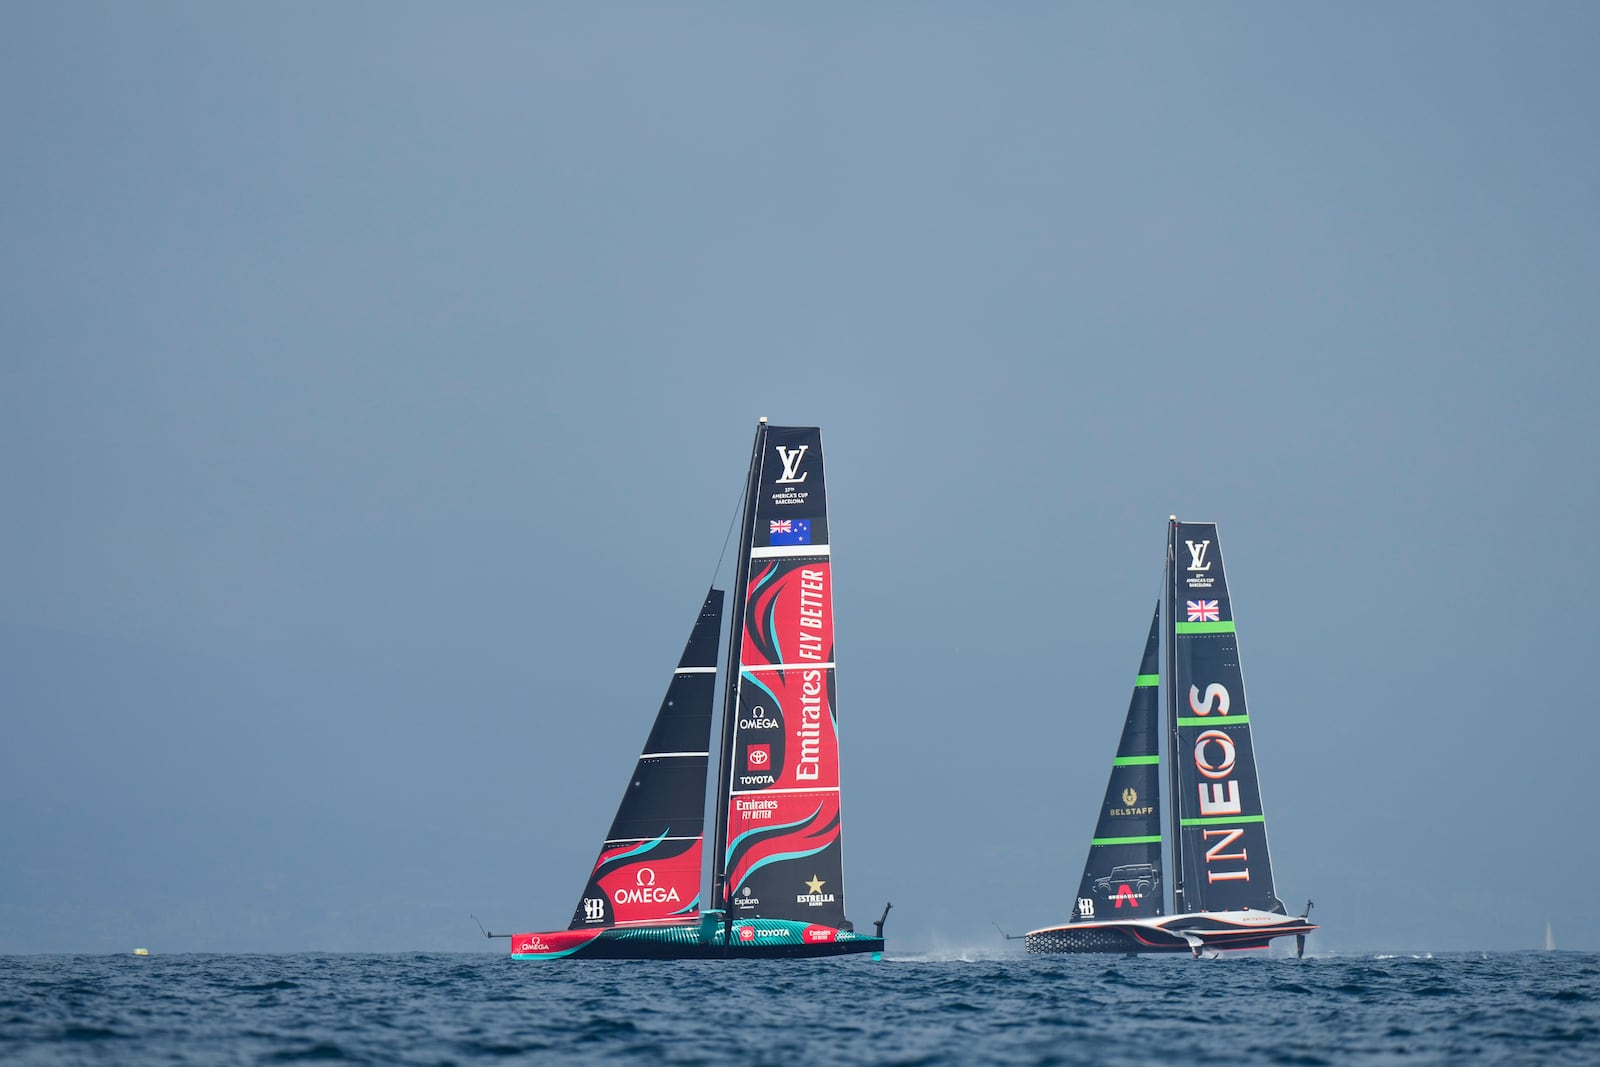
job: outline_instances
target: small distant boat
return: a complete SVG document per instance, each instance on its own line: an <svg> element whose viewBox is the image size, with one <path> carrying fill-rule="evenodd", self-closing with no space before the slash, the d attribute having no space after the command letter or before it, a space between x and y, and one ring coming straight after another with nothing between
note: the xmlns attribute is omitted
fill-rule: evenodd
<svg viewBox="0 0 1600 1067"><path fill-rule="evenodd" d="M141 957L150 955L149 949L140 947L133 950L132 955Z"/></svg>
<svg viewBox="0 0 1600 1067"><path fill-rule="evenodd" d="M1544 947L1545 951L1552 951L1556 950L1556 946L1551 923L1547 921L1545 935L1545 940Z"/></svg>
<svg viewBox="0 0 1600 1067"><path fill-rule="evenodd" d="M1303 956L1306 935L1317 928L1305 914L1291 918L1276 896L1230 596L1215 523L1183 523L1170 518L1164 588L1167 624L1162 628L1162 602L1157 603L1096 829L1092 838L1070 922L1024 934L1029 953L1157 953L1266 947L1275 938L1292 934ZM1173 793L1167 840L1174 870L1162 871L1163 829L1160 795L1163 776ZM1162 647L1166 654L1166 722L1162 729L1159 698ZM1164 908L1168 883L1174 892L1171 914Z"/></svg>
<svg viewBox="0 0 1600 1067"><path fill-rule="evenodd" d="M709 590L567 930L511 934L510 954L518 960L787 958L882 952L887 905L873 936L858 934L845 916L830 543L820 429L770 426L763 417L758 426L746 484L721 725L709 909L702 909L702 842L724 591Z"/></svg>

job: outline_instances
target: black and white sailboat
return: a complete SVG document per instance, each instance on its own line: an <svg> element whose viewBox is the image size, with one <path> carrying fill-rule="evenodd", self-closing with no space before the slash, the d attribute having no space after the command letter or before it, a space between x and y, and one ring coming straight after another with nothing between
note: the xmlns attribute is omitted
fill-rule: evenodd
<svg viewBox="0 0 1600 1067"><path fill-rule="evenodd" d="M1030 931L1024 938L1029 953L1150 953L1265 948L1274 938L1292 935L1302 955L1307 934L1316 929L1306 914L1291 917L1276 895L1232 606L1215 523L1184 523L1173 517L1170 521L1163 598L1155 610L1118 749L1069 923ZM1165 650L1166 704L1163 730L1160 698L1162 646ZM1164 778L1170 787L1169 819L1164 822L1160 795Z"/></svg>
<svg viewBox="0 0 1600 1067"><path fill-rule="evenodd" d="M724 596L722 590L709 591L567 929L511 934L511 956L521 960L787 958L882 952L886 906L873 935L858 933L845 918L831 552L821 435L819 428L769 426L763 417L758 426L745 490L717 761L709 898L702 890L704 816Z"/></svg>

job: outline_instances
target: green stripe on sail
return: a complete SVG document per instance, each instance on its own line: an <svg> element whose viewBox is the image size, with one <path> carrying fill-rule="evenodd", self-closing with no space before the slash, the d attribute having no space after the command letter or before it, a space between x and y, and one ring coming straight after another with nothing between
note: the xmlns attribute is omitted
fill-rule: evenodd
<svg viewBox="0 0 1600 1067"><path fill-rule="evenodd" d="M1231 621L1223 622L1175 622L1176 633L1180 635L1189 634L1208 634L1235 633L1235 624Z"/></svg>
<svg viewBox="0 0 1600 1067"><path fill-rule="evenodd" d="M1159 757L1155 755L1120 756L1114 759L1114 766L1124 766L1155 765L1159 763Z"/></svg>
<svg viewBox="0 0 1600 1067"><path fill-rule="evenodd" d="M1246 823L1264 823L1264 815L1254 815L1242 816L1182 819L1180 825L1184 827L1222 825L1234 825Z"/></svg>
<svg viewBox="0 0 1600 1067"><path fill-rule="evenodd" d="M1136 676L1135 688L1152 687L1157 687L1159 683L1159 674L1141 674Z"/></svg>
<svg viewBox="0 0 1600 1067"><path fill-rule="evenodd" d="M1161 835L1151 836L1112 837L1102 838L1092 838L1091 846L1126 845L1160 843Z"/></svg>
<svg viewBox="0 0 1600 1067"><path fill-rule="evenodd" d="M1249 715L1238 715L1234 716L1196 717L1180 717L1176 720L1179 727L1245 725L1249 723Z"/></svg>

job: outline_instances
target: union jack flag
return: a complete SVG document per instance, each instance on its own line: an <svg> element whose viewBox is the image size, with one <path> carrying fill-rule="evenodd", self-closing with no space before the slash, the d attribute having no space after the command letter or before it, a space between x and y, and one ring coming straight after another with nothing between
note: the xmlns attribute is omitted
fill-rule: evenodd
<svg viewBox="0 0 1600 1067"><path fill-rule="evenodd" d="M791 533L793 524L791 520L786 519L784 520L770 520L770 526L769 533Z"/></svg>
<svg viewBox="0 0 1600 1067"><path fill-rule="evenodd" d="M1200 601L1190 600L1186 602L1188 621L1193 622L1213 622L1220 621L1220 614L1217 600L1210 600Z"/></svg>

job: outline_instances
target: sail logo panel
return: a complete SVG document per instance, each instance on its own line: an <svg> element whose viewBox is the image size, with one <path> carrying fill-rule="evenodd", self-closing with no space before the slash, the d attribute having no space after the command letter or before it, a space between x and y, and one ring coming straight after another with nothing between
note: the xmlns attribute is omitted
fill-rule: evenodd
<svg viewBox="0 0 1600 1067"><path fill-rule="evenodd" d="M839 782L838 740L832 708L832 671L819 667L802 667L785 671L746 670L740 679L738 719L735 735L735 792L756 789L800 790L805 789L837 790Z"/></svg>
<svg viewBox="0 0 1600 1067"><path fill-rule="evenodd" d="M745 609L743 641L740 654L741 670L765 669L781 674L806 668L817 669L832 665L833 647L831 567L827 557L808 559L778 559L758 560L753 563Z"/></svg>
<svg viewBox="0 0 1600 1067"><path fill-rule="evenodd" d="M609 849L601 854L574 919L572 929L689 918L698 912L702 865L702 841L699 837L687 842L643 842Z"/></svg>

